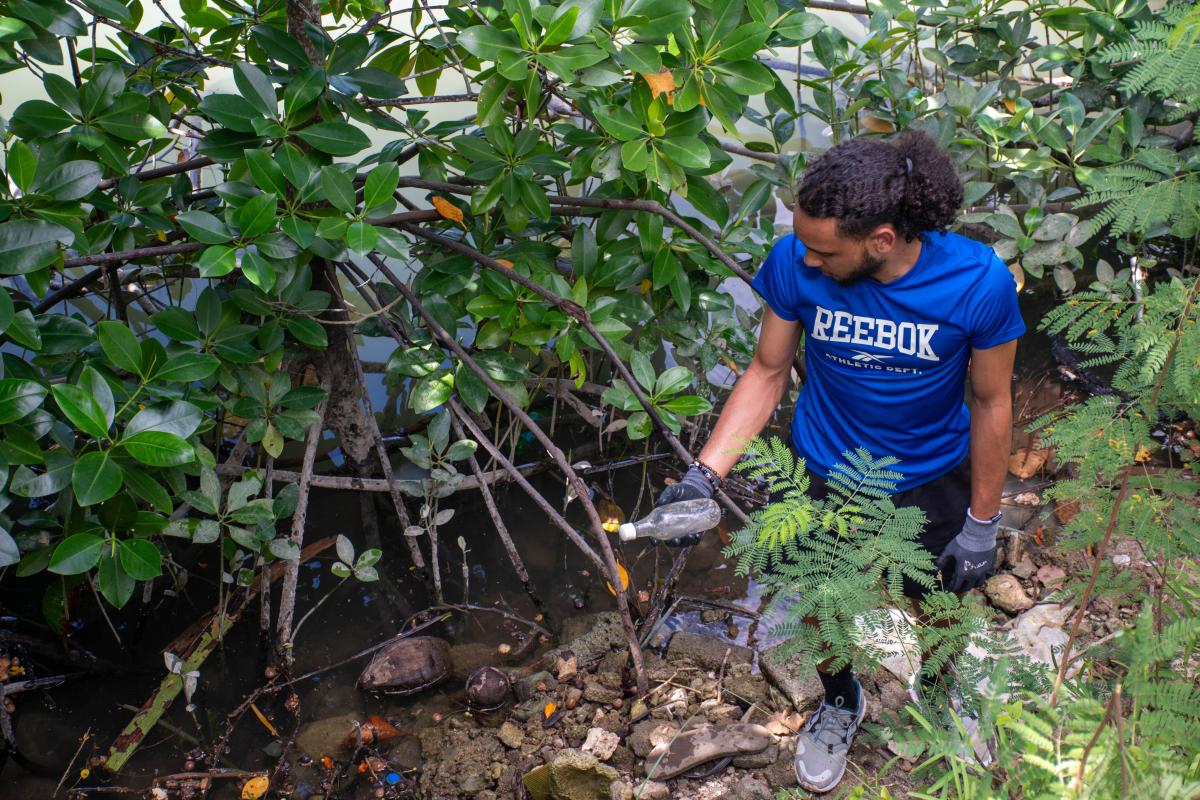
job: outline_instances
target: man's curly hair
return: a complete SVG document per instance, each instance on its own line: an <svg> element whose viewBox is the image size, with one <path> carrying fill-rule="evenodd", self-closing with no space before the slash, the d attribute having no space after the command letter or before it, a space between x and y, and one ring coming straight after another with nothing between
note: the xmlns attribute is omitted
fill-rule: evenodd
<svg viewBox="0 0 1200 800"><path fill-rule="evenodd" d="M860 239L881 224L890 223L909 241L928 231L945 231L954 220L963 199L963 189L950 156L924 133L914 130L893 144L875 138L860 138L837 145L821 155L807 167L797 192L797 205L812 218L836 218L839 235Z"/></svg>

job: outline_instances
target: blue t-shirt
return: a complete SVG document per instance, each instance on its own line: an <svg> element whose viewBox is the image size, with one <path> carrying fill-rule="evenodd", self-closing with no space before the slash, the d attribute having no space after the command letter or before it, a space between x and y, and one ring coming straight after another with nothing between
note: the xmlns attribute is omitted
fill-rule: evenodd
<svg viewBox="0 0 1200 800"><path fill-rule="evenodd" d="M801 389L791 427L792 444L814 472L824 477L835 463L844 462L842 453L863 446L874 455L900 458L898 492L920 485L949 472L968 454L969 412L964 400L966 374L972 348L988 349L1016 339L1025 332L1012 275L990 247L954 233L924 235L918 262L903 276L885 284L868 278L843 286L803 263L805 246L792 234L777 241L752 283L776 315L785 320L803 323L807 379Z"/></svg>

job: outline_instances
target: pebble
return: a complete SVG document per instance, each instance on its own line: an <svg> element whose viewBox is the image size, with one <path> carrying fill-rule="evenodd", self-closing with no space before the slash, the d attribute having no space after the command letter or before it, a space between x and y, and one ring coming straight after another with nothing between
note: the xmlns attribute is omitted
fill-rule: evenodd
<svg viewBox="0 0 1200 800"><path fill-rule="evenodd" d="M520 748L524 741L525 737L524 733L517 725L510 721L505 721L500 727L497 732L497 738L507 747L514 750Z"/></svg>
<svg viewBox="0 0 1200 800"><path fill-rule="evenodd" d="M608 761L620 744L620 737L613 733L602 728L594 727L589 730L581 748L582 752L592 754L601 761Z"/></svg>

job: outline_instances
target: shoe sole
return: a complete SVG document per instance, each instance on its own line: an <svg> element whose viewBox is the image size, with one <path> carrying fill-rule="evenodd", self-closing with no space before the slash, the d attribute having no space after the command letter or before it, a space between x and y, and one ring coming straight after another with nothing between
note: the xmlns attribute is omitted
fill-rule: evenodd
<svg viewBox="0 0 1200 800"><path fill-rule="evenodd" d="M835 788L844 776L846 765L848 759L844 759L842 763L842 769L825 784L817 785L807 781L802 775L795 756L794 757L793 765L796 777L800 786L810 792L825 793ZM855 726L860 726L865 717L866 697L860 690L860 706Z"/></svg>

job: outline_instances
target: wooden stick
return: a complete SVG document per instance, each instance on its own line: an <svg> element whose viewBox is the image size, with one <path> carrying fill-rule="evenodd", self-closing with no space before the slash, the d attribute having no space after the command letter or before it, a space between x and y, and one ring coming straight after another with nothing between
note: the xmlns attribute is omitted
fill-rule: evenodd
<svg viewBox="0 0 1200 800"><path fill-rule="evenodd" d="M299 484L299 496L293 517L290 540L300 547L303 541L312 472L318 443L324 428L325 415L330 389L329 377L322 378L322 384L325 394L316 411L317 418L308 431ZM298 558L286 562L276 627L276 656L290 662L295 600L300 562Z"/></svg>

